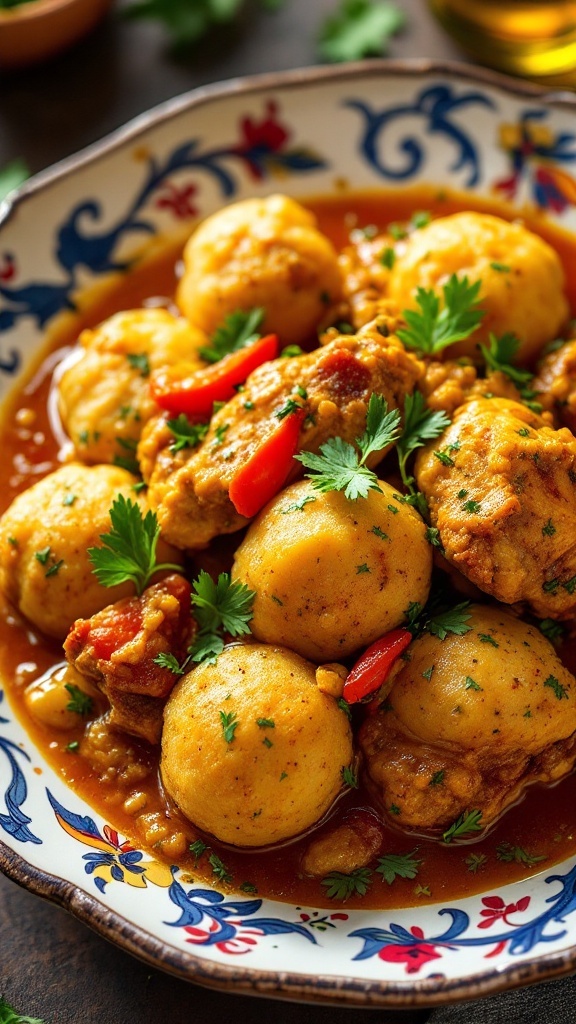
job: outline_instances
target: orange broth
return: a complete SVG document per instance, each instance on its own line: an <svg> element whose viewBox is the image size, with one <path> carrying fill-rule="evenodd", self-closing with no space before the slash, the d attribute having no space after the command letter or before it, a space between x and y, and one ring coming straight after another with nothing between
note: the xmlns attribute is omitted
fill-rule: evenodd
<svg viewBox="0 0 576 1024"><path fill-rule="evenodd" d="M397 879L389 886L376 873L366 896L350 898L346 907L387 908L450 900L500 886L546 869L576 852L576 773L553 787L533 786L522 802L507 812L488 836L477 842L449 846L389 829L384 853L414 854L421 862L416 880ZM136 307L154 297L174 295L181 245L171 245L110 282L110 286L79 300L80 314L64 318L49 332L50 353L7 403L1 435L0 512L8 506L16 494L58 467L58 442L53 433L46 406L53 372L61 352L74 343L81 328L95 325L118 311ZM80 723L76 732L61 732L44 727L27 714L23 700L24 688L63 658L59 644L36 633L13 609L0 605L0 669L11 701L36 745L58 774L111 825L139 846L145 845L135 816L124 808L125 793L110 784L104 786L95 770L80 756L65 750L71 740L81 740L85 724ZM308 200L306 205L316 213L320 227L339 249L347 243L350 229L373 224L382 229L392 221L407 221L415 210L429 210L434 217L466 209L488 211L509 219L522 216L528 226L552 244L564 263L572 312L576 315L576 238L549 224L539 212L514 210L498 202L443 191L427 186L392 192L347 193ZM326 896L320 879L304 877L299 865L310 836L264 852L242 852L203 836L234 878L230 885L215 880L219 888L238 889L245 881L256 887L259 894L301 905L335 906ZM118 734L118 742L125 745L125 757L146 765L150 773L137 789L146 791L146 813L155 813L192 843L200 834L168 804L158 779L158 752L141 742ZM372 803L366 791L349 791L314 835L334 826L348 808ZM228 566L234 538L225 538L195 560L198 567ZM504 842L523 849L533 857L546 858L533 866L498 860L497 847ZM204 857L197 867L191 854L186 854L178 861L195 881L214 880ZM487 858L476 872L465 862L472 852ZM161 841L152 845L152 854L171 863ZM22 409L35 410L34 426L23 426ZM576 668L576 653L566 649L563 656L571 669Z"/></svg>

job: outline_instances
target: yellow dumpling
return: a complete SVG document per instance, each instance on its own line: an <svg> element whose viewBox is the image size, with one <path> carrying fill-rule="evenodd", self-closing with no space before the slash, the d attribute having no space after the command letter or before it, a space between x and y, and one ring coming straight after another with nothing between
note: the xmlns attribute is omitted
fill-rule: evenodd
<svg viewBox="0 0 576 1024"><path fill-rule="evenodd" d="M211 335L229 313L263 306L266 312L262 331L278 333L282 344L301 343L314 334L326 308L340 297L341 285L336 253L330 241L317 229L315 216L292 199L281 195L275 195L262 199L248 199L225 208L204 221L187 243L184 254L185 271L177 292L178 305L191 322Z"/></svg>
<svg viewBox="0 0 576 1024"><path fill-rule="evenodd" d="M237 644L228 646L214 664L203 663L179 681L166 704L162 740L161 771L164 788L186 817L199 827L224 842L247 847L265 846L295 836L312 826L327 812L343 786L342 770L352 763L352 736L347 716L338 706L335 699L320 691L315 682L315 667L287 649L259 644Z"/></svg>
<svg viewBox="0 0 576 1024"><path fill-rule="evenodd" d="M342 492L316 492L308 480L293 484L267 505L250 527L234 558L233 576L255 592L251 630L260 641L283 644L316 662L337 660L371 643L401 623L410 602L425 604L429 591L433 554L426 538L426 526L415 510L398 500L393 486L379 480L380 491L371 490L367 498L349 501Z"/></svg>

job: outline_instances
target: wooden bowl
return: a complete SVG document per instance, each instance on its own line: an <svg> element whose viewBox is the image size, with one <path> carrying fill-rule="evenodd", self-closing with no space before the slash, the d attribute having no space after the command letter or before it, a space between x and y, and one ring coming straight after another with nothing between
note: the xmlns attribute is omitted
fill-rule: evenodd
<svg viewBox="0 0 576 1024"><path fill-rule="evenodd" d="M0 71L26 66L55 55L73 44L93 28L112 4L112 0L33 0L10 9L0 10Z"/></svg>

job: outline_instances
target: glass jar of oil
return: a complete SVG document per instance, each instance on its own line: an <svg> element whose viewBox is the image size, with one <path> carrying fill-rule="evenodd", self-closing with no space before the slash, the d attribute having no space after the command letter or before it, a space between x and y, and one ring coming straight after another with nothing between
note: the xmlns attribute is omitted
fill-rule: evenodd
<svg viewBox="0 0 576 1024"><path fill-rule="evenodd" d="M432 9L443 24L461 46L481 62L511 73L531 77L558 76L571 80L572 76L576 77L576 3L571 0L429 0Z"/></svg>

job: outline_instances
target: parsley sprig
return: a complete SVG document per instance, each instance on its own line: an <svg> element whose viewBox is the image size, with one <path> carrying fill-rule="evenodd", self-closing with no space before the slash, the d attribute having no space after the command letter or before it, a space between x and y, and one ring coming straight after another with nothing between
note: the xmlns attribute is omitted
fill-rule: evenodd
<svg viewBox="0 0 576 1024"><path fill-rule="evenodd" d="M155 514L149 509L144 517L138 504L119 494L113 503L109 513L112 526L111 532L99 535L103 546L88 548L88 555L99 583L106 587L113 587L128 581L132 581L139 596L152 578L158 571L171 570L181 572L181 566L173 563L157 563L156 550L160 532L160 528Z"/></svg>
<svg viewBox="0 0 576 1024"><path fill-rule="evenodd" d="M320 455L309 452L302 452L294 457L312 472L305 474L312 482L314 489L324 492L333 490L344 491L345 497L350 500L367 497L370 490L380 491L377 475L365 465L366 461L370 454L383 450L398 439L400 432L400 414L398 410L388 411L387 401L381 395L371 394L368 407L365 433L356 439L360 454L353 445L338 437L330 439L320 447Z"/></svg>
<svg viewBox="0 0 576 1024"><path fill-rule="evenodd" d="M432 410L427 407L422 392L416 391L411 395L406 395L404 406L404 428L396 449L402 481L411 496L416 497L415 482L414 477L408 474L407 467L407 462L409 458L416 450L437 437L450 425L450 421L445 412Z"/></svg>
<svg viewBox="0 0 576 1024"><path fill-rule="evenodd" d="M327 898L344 901L354 895L364 896L371 884L372 874L371 870L367 868L359 868L348 874L336 871L332 872L322 880L321 884L325 887Z"/></svg>
<svg viewBox="0 0 576 1024"><path fill-rule="evenodd" d="M232 582L228 573L221 573L216 584L207 571L202 570L193 585L192 603L199 630L188 652L192 661L213 663L223 650L225 634L235 637L250 633L249 623L252 617L252 608L255 595L246 585L238 581Z"/></svg>
<svg viewBox="0 0 576 1024"><path fill-rule="evenodd" d="M167 425L175 439L169 445L170 452L175 453L189 447L192 448L199 444L209 430L209 423L194 424L190 422L185 414L181 413L177 417L167 421Z"/></svg>
<svg viewBox="0 0 576 1024"><path fill-rule="evenodd" d="M450 634L461 636L469 632L473 627L467 623L472 613L468 611L471 601L464 601L451 608L438 607L438 603L431 601L425 609L417 602L411 602L405 612L406 620L406 627L415 637L424 632L428 632L442 641Z"/></svg>
<svg viewBox="0 0 576 1024"><path fill-rule="evenodd" d="M378 859L378 865L375 870L382 876L382 880L391 885L397 877L412 880L417 877L422 860L413 857L417 850L413 850L410 854L389 854L382 856Z"/></svg>
<svg viewBox="0 0 576 1024"><path fill-rule="evenodd" d="M227 355L237 351L251 344L260 338L258 330L264 318L265 310L261 307L256 307L248 311L237 310L227 316L211 337L209 346L201 347L198 352L204 360L212 364L218 362Z"/></svg>
<svg viewBox="0 0 576 1024"><path fill-rule="evenodd" d="M404 345L422 355L435 355L448 346L469 337L481 323L484 313L477 301L482 283L478 281L471 284L466 276L460 278L453 273L443 288L443 305L434 289L417 288L416 300L419 310L406 310L402 313L408 327L397 330L397 334Z"/></svg>
<svg viewBox="0 0 576 1024"><path fill-rule="evenodd" d="M480 349L487 367L492 370L501 372L513 382L518 390L522 400L533 412L538 413L542 411L542 405L535 400L537 393L528 386L534 375L528 370L518 367L514 363L520 344L519 338L510 331L499 337L491 333L488 347L481 344Z"/></svg>
<svg viewBox="0 0 576 1024"><path fill-rule="evenodd" d="M463 812L460 816L443 834L443 839L444 843L449 843L455 838L459 838L470 834L471 833L481 831L483 827L481 823L482 816L482 812L476 809L469 812Z"/></svg>

